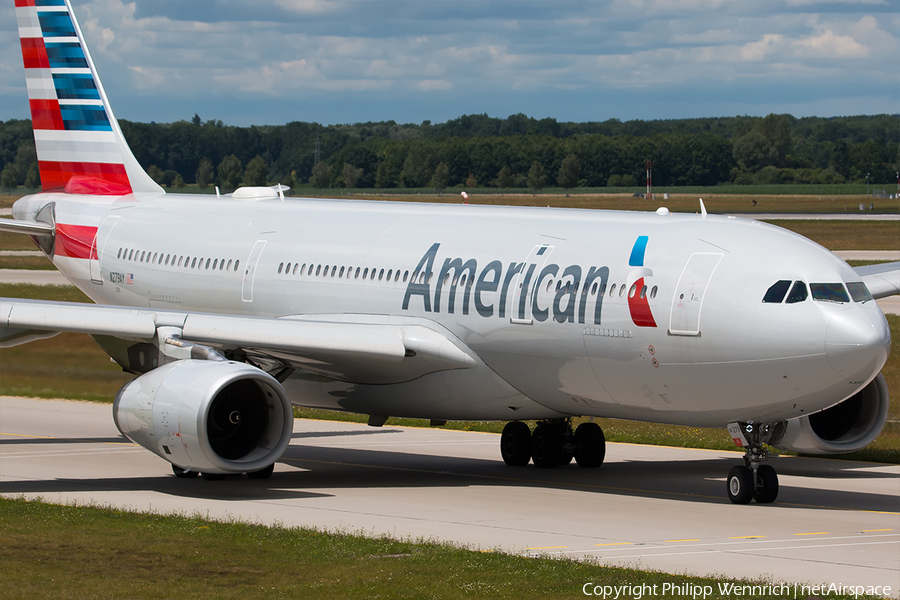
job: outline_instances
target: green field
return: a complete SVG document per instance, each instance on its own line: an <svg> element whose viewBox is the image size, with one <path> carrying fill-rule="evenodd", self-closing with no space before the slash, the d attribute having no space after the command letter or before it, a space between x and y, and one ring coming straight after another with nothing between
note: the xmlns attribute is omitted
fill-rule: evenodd
<svg viewBox="0 0 900 600"><path fill-rule="evenodd" d="M504 598L520 600L535 598L584 598L584 586L648 586L640 596L629 594L619 598L693 597L662 592L665 584L699 588L699 598L765 598L773 595L749 589L740 594L721 593L719 584L763 585L767 582L688 576L600 566L582 561L524 557L498 552L459 548L431 541L368 537L357 532L326 532L313 528L283 528L210 520L197 516L165 516L94 507L60 506L0 498L0 566L0 597L11 600L58 599L62 598L129 599L189 598L196 599L333 599ZM799 599L813 595L798 586ZM837 599L849 596L818 596Z"/></svg>

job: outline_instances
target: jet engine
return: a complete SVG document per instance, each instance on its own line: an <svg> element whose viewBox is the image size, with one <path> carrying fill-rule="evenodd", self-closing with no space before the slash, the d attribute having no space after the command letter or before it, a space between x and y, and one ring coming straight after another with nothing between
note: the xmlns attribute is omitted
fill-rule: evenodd
<svg viewBox="0 0 900 600"><path fill-rule="evenodd" d="M872 442L880 434L887 419L889 403L889 395L887 385L883 375L879 373L870 383L848 399L825 410L787 422L787 426L781 440L769 442L775 447L809 454L831 454L852 452L863 448Z"/></svg>
<svg viewBox="0 0 900 600"><path fill-rule="evenodd" d="M132 380L119 391L113 405L113 418L120 432L128 438L177 466L212 474L254 472L272 465L286 449L292 434L293 410L286 392L279 382L260 369L243 363L226 361L179 360L153 370Z"/></svg>

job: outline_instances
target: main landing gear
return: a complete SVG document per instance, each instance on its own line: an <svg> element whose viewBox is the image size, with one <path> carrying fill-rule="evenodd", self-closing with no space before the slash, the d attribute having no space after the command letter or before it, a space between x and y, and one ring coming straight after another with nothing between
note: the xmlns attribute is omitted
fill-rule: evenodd
<svg viewBox="0 0 900 600"><path fill-rule="evenodd" d="M599 425L591 422L583 423L573 432L570 419L552 419L538 422L533 433L525 423L517 421L511 422L505 426L500 440L501 454L505 463L511 466L526 466L530 460L538 468L552 468L569 464L574 459L580 467L600 467L605 457L605 437Z"/></svg>
<svg viewBox="0 0 900 600"><path fill-rule="evenodd" d="M777 475L773 467L767 464L761 464L770 457L766 444L772 440L779 439L783 433L783 423L764 423L758 424L749 421L728 424L728 430L735 443L745 449L744 466L735 466L729 472L727 479L727 496L734 504L746 504L753 500L761 504L773 503L777 497L779 485Z"/></svg>

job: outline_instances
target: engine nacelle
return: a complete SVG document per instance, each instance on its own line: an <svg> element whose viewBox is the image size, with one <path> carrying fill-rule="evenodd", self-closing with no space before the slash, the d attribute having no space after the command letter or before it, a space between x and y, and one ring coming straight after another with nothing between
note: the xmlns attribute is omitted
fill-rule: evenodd
<svg viewBox="0 0 900 600"><path fill-rule="evenodd" d="M120 432L131 440L176 465L198 471L219 474L250 472L268 467L280 457L290 442L293 424L293 410L286 392L279 382L260 369L243 363L196 360L180 360L155 369L129 382L118 393L113 406L113 418Z"/></svg>
<svg viewBox="0 0 900 600"><path fill-rule="evenodd" d="M828 454L852 452L863 448L872 442L880 434L887 419L889 403L889 394L885 378L879 373L868 385L846 400L828 409L806 416L788 421L783 437L777 442L771 443L778 448L809 454Z"/></svg>

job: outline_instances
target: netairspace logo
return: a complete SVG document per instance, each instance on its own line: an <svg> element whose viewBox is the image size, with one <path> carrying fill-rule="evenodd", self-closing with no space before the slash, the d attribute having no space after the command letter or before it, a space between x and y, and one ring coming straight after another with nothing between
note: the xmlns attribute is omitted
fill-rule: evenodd
<svg viewBox="0 0 900 600"><path fill-rule="evenodd" d="M795 600L812 596L846 595L855 598L865 595L872 596L890 596L893 589L889 586L849 586L838 583L812 585L790 584L762 584L752 585L727 582L717 584L717 586L686 583L682 584L671 583L653 584L596 585L592 582L583 584L582 591L586 596L593 596L609 600L629 599L636 600L651 597L667 597L690 598L694 600L704 600L711 597L720 598L764 598L781 597Z"/></svg>

